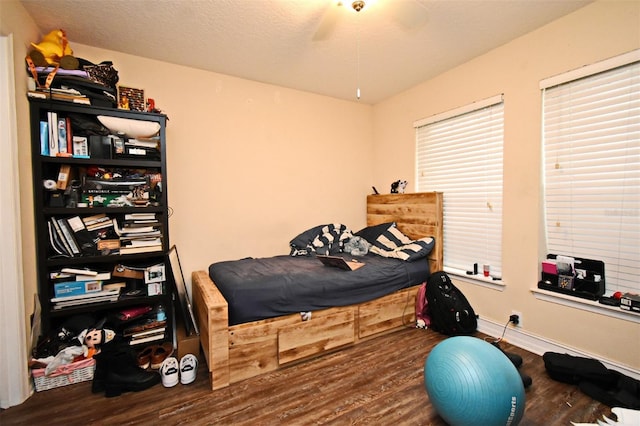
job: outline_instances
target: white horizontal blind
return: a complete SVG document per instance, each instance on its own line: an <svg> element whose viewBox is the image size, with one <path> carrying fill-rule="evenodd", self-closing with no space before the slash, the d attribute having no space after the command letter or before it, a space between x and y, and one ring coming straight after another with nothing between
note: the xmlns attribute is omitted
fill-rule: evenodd
<svg viewBox="0 0 640 426"><path fill-rule="evenodd" d="M640 61L552 87L543 88L543 129L546 231L547 252L600 260L605 262L605 285L608 294L618 291L637 293L640 289Z"/></svg>
<svg viewBox="0 0 640 426"><path fill-rule="evenodd" d="M491 275L501 277L502 273L501 243L502 239L503 133L503 109L502 95L489 102L479 102L480 108L434 122L423 120L416 123L417 191L441 191L444 195L444 267L462 271L473 270L473 263L478 263L482 275L482 264L490 264Z"/></svg>

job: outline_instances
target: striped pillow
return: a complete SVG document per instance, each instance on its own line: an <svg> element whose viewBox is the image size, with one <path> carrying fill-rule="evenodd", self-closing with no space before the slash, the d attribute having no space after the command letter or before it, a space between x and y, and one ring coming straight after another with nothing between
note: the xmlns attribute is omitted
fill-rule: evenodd
<svg viewBox="0 0 640 426"><path fill-rule="evenodd" d="M417 240L412 240L398 229L394 223L390 223L385 227L377 226L377 231L381 231L373 241L369 241L373 246L370 251L381 256L401 259L405 261L412 261L426 257L432 250L435 244L435 240L431 237L427 237Z"/></svg>

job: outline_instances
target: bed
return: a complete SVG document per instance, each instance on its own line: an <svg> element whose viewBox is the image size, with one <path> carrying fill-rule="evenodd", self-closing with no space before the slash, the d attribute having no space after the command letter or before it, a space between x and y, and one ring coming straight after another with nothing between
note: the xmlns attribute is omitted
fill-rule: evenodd
<svg viewBox="0 0 640 426"><path fill-rule="evenodd" d="M374 298L348 299L348 304L312 305L312 309L299 308L300 312L278 314L278 308L269 314L255 313L257 319L252 318L250 313L239 315L229 309L229 290L225 289L227 299L211 277L209 271L201 270L192 273L193 302L195 315L200 331L200 341L208 368L212 390L216 389L307 359L396 330L415 321L415 299L420 283L413 285L397 284L398 290L380 290L380 294L370 291ZM443 248L442 193L426 193L371 195L367 197L367 227L393 222L402 233L414 240L431 236L436 242L427 259L430 272L442 270ZM350 276L364 269L348 272L329 269L325 272ZM361 259L367 267L376 262L367 256ZM306 261L318 260L311 257ZM310 310L311 316L304 316Z"/></svg>

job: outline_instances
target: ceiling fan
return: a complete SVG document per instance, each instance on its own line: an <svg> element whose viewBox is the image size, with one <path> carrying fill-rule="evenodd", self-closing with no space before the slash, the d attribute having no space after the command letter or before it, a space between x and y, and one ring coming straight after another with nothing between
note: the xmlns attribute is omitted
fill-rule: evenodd
<svg viewBox="0 0 640 426"><path fill-rule="evenodd" d="M344 18L349 7L356 12L360 12L369 7L384 7L390 14L400 25L408 30L415 29L427 22L427 12L424 6L416 0L408 0L404 1L394 0L388 0L383 3L383 0L339 0L331 2L325 11L316 32L313 37L313 41L320 41L328 39L340 20Z"/></svg>

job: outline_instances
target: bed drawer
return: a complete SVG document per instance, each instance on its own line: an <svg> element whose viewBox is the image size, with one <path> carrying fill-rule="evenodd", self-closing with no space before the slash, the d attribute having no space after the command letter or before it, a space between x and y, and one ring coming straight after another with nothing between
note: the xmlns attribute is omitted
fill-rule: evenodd
<svg viewBox="0 0 640 426"><path fill-rule="evenodd" d="M402 291L398 292L364 304L359 306L358 320L358 338L365 338L380 333L395 329L406 324L411 324L415 319L415 299L419 286L415 286Z"/></svg>
<svg viewBox="0 0 640 426"><path fill-rule="evenodd" d="M280 365L316 355L341 346L354 343L355 321L356 307L332 309L320 316L312 316L311 320L285 326L280 329L278 335L278 357Z"/></svg>

